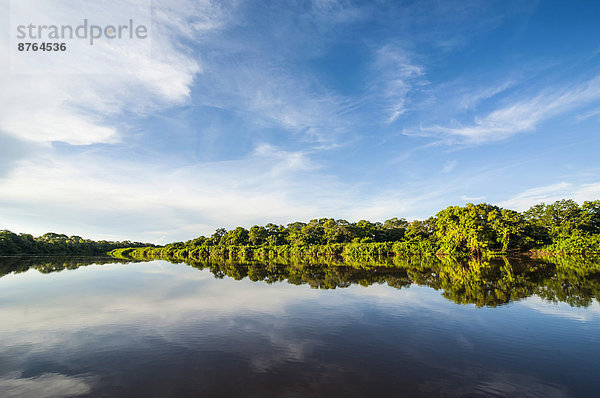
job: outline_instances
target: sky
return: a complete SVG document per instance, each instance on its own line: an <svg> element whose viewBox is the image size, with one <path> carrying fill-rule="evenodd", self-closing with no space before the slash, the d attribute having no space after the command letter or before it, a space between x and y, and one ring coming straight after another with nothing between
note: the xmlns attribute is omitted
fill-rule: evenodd
<svg viewBox="0 0 600 398"><path fill-rule="evenodd" d="M95 239L126 240L164 243L211 235L216 228L288 223L329 216L337 219L381 221L394 217L425 219L447 206L483 202L521 211L537 203L569 198L579 201L600 199L600 3L593 1L378 1L362 2L327 0L264 2L255 1L127 0L0 0L0 228L37 235L51 231ZM81 24L84 19L103 27L132 20L149 28L146 39L99 39L92 45L81 39L64 39L66 52L17 52L17 25Z"/></svg>

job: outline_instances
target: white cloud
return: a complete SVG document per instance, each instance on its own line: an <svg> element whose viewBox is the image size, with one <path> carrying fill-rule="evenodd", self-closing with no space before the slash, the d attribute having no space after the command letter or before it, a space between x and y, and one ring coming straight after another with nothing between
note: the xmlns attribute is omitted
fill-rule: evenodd
<svg viewBox="0 0 600 398"><path fill-rule="evenodd" d="M227 110L241 117L253 127L284 129L295 134L303 140L320 144L326 147L335 146L341 135L347 133L351 126L349 118L344 116L347 108L353 106L349 101L325 88L317 81L288 64L286 60L279 60L279 56L261 48L229 49L226 42L218 49L207 48L205 52L206 63L203 75L198 77L198 85L202 87L196 95L196 101L203 105Z"/></svg>
<svg viewBox="0 0 600 398"><path fill-rule="evenodd" d="M535 130L538 124L555 116L600 99L600 77L596 77L586 82L573 87L556 90L546 90L534 97L518 101L511 105L497 109L485 116L475 118L474 124L468 125L458 124L450 127L439 125L421 127L420 132L426 135L436 135L456 137L468 142L479 143L503 139L518 133Z"/></svg>
<svg viewBox="0 0 600 398"><path fill-rule="evenodd" d="M480 202L484 200L485 200L486 197L484 196L476 196L472 197L472 196L463 195L462 194L461 199L467 202L475 203L476 202Z"/></svg>
<svg viewBox="0 0 600 398"><path fill-rule="evenodd" d="M166 107L183 103L188 100L194 76L201 71L200 64L179 45L175 45L178 37L193 30L185 18L193 18L195 9L179 4L180 8L154 1L153 8L159 22L169 16L174 20L168 25L154 24L147 44L129 41L100 41L92 46L74 41L67 41L68 48L64 53L34 54L45 57L43 62L32 63L26 58L20 61L19 54L11 60L11 74L7 70L0 72L0 84L3 88L0 95L3 104L0 121L0 131L23 140L45 143L60 141L75 145L118 142L122 136L121 127L113 122L113 118L126 112L141 115ZM94 2L78 3L67 0L51 2L30 0L20 4L30 21L66 21L74 25L86 18L95 21L111 21L124 15L134 18L143 10L151 10L146 1L105 1L99 9ZM0 40L0 50L8 52L8 38L4 35ZM27 74L15 73L26 70ZM85 51L77 52L83 46Z"/></svg>
<svg viewBox="0 0 600 398"><path fill-rule="evenodd" d="M575 116L577 121L582 121L591 118L595 117L600 116L600 108L596 108L598 109L593 109L582 113Z"/></svg>
<svg viewBox="0 0 600 398"><path fill-rule="evenodd" d="M396 46L389 45L380 48L376 53L375 62L375 69L378 76L374 85L373 90L376 96L382 97L384 104L384 109L387 115L386 122L391 123L395 121L409 109L409 93L417 87L428 84L424 77L425 73L424 68L413 61L407 51Z"/></svg>
<svg viewBox="0 0 600 398"><path fill-rule="evenodd" d="M499 206L520 211L526 210L532 206L543 202L548 203L552 203L558 200L565 199L572 199L579 203L588 200L593 200L600 199L600 182L596 183L582 184L577 184L565 182L561 182L555 184L528 189L506 200L498 202Z"/></svg>
<svg viewBox="0 0 600 398"><path fill-rule="evenodd" d="M432 207L434 212L446 205L447 195L452 191L452 187L443 187L423 192L420 188L422 181L415 185L406 184L401 187L391 188L375 192L356 201L355 205L347 208L346 212L350 221L357 221L363 219L371 221L382 221L395 217L402 217L408 220L423 219L431 216Z"/></svg>
<svg viewBox="0 0 600 398"><path fill-rule="evenodd" d="M475 109L479 103L483 101L491 98L503 92L513 86L516 82L509 80L498 84L489 86L470 89L460 95L458 101L459 107L463 109Z"/></svg>
<svg viewBox="0 0 600 398"><path fill-rule="evenodd" d="M312 162L306 153L285 151L268 144L261 144L254 151L253 156L268 161L276 161L278 166L271 169L271 175L276 176L288 172L312 170L320 168Z"/></svg>
<svg viewBox="0 0 600 398"><path fill-rule="evenodd" d="M208 162L190 166L174 168L167 165L148 166L125 160L106 160L88 153L63 157L59 160L49 156L23 161L0 181L0 201L3 205L0 211L5 227L19 232L42 233L55 229L73 232L84 230L114 230L114 225L119 225L120 239L157 240L189 239L201 233L210 235L216 228L267 222L287 222L314 217L329 212L339 212L339 206L348 196L348 190L331 178L313 173L318 167L302 152L286 151L264 144L245 157L234 161Z"/></svg>
<svg viewBox="0 0 600 398"><path fill-rule="evenodd" d="M353 221L368 219L374 221L397 217L416 218L429 215L430 207L443 205L447 189L421 193L418 186L404 186L382 191L363 184L347 184L328 174L321 164L314 161L304 151L288 151L266 144L259 144L256 149L238 160L209 162L185 166L170 166L165 163L152 166L124 159L107 159L88 153L60 157L40 156L33 160L23 160L0 180L0 217L3 221L2 228L39 235L51 231L75 234L95 239L124 239L164 243L212 234L217 227L228 228L273 222L282 224L322 217L344 218Z"/></svg>
<svg viewBox="0 0 600 398"><path fill-rule="evenodd" d="M442 173L449 173L457 166L458 162L455 160L451 161L446 162L442 170Z"/></svg>

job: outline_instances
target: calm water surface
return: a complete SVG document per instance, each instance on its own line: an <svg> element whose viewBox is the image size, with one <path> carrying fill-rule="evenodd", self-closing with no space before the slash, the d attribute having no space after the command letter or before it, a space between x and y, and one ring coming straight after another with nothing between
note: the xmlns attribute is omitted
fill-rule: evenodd
<svg viewBox="0 0 600 398"><path fill-rule="evenodd" d="M416 396L472 397L485 396L600 397L600 307L596 299L581 307L549 302L535 295L495 307L458 304L443 297L442 291L414 284L392 287L385 283L366 286L348 283L346 288L316 289L304 284L253 282L247 276L240 280L182 264L155 261L142 263L119 263L93 264L71 270L43 273L34 268L0 277L0 397L108 396L145 397L179 396L242 397L296 397L323 396L364 397Z"/></svg>

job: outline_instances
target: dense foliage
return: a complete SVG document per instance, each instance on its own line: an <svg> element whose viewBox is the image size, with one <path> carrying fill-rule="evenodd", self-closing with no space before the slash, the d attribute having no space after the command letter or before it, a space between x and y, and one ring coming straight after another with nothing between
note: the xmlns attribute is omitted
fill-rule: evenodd
<svg viewBox="0 0 600 398"><path fill-rule="evenodd" d="M131 247L152 247L152 245L145 243L126 241L121 242L103 241L95 241L79 237L53 233L47 233L39 237L34 237L28 234L16 234L7 230L0 230L0 255L36 254L39 255L101 255L118 248Z"/></svg>
<svg viewBox="0 0 600 398"><path fill-rule="evenodd" d="M221 227L210 237L201 236L190 241L172 243L162 247L132 248L116 250L114 256L147 257L207 258L214 257L249 260L279 257L295 257L310 256L317 257L341 255L347 258L363 259L369 256L414 255L432 255L437 254L479 256L490 254L525 252L579 254L600 253L600 200L584 202L582 206L571 200L562 200L551 204L539 204L522 213L487 204L448 207L427 220L408 222L404 219L393 218L382 223L363 220L355 223L329 218L313 219L309 223L295 222L286 226L271 224L260 226L256 225L248 229L238 227L228 231Z"/></svg>
<svg viewBox="0 0 600 398"><path fill-rule="evenodd" d="M402 218L393 218L382 223L363 220L354 223L332 218L314 219L307 223L295 222L284 226L270 223L264 226L255 225L248 229L241 227L228 230L219 227L211 237L202 236L185 242L175 242L162 247L134 242L91 241L80 237L49 233L39 237L0 230L0 255L29 254L95 255L111 252L116 256L145 257L164 257L171 256L197 258L218 257L225 258L258 259L295 256L343 256L356 259L372 256L411 255L427 255L480 256L488 254L524 252L578 254L600 253L600 200L586 201L581 206L572 200L562 200L551 204L539 204L522 213L487 204L448 207L428 219L409 222Z"/></svg>

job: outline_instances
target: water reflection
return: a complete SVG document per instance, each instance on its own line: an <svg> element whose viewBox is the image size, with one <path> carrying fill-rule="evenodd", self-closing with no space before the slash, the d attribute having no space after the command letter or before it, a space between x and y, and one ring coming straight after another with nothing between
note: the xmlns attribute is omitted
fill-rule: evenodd
<svg viewBox="0 0 600 398"><path fill-rule="evenodd" d="M45 373L39 376L33 377L23 377L20 372L12 372L0 378L0 390L4 398L21 397L58 397L75 396L87 394L91 392L90 384L93 384L93 377L87 376L70 376L54 373Z"/></svg>
<svg viewBox="0 0 600 398"><path fill-rule="evenodd" d="M338 262L251 262L168 259L173 263L184 263L200 270L207 269L218 279L228 277L239 281L247 277L249 281L270 283L285 282L296 285L308 284L311 288L322 289L344 288L356 284L363 286L383 284L399 289L415 284L441 290L443 297L458 304L474 304L478 306L493 307L535 295L553 302L565 302L572 306L588 306L594 301L600 302L600 259L596 257L560 257L549 260L534 260L526 258L511 258L473 259L461 261L452 258L422 257L417 256L375 260L360 263ZM91 264L124 263L141 260L101 258L49 258L14 257L0 259L0 276L14 272L18 273L33 268L43 273L49 273L67 269L73 269Z"/></svg>
<svg viewBox="0 0 600 398"><path fill-rule="evenodd" d="M13 273L20 273L28 271L30 269L34 269L42 273L51 273L69 269L73 270L83 266L94 264L100 265L105 264L125 263L136 262L136 260L119 259L110 257L69 256L20 256L0 256L0 277Z"/></svg>
<svg viewBox="0 0 600 398"><path fill-rule="evenodd" d="M421 269L345 266L326 267L313 264L173 264L162 261L122 264L110 263L86 265L86 261L60 261L50 267L47 260L20 267L0 279L0 396L224 396L361 396L592 396L598 390L600 318L600 306L594 301L586 307L571 307L567 301L554 305L536 296L496 308L456 305L428 286L444 289L450 278L464 278L463 291L484 292L484 298L493 296L480 280L499 274L509 284L508 270L494 269L507 266L504 261L479 264L464 264L465 272L447 270L450 264L424 264ZM520 284L532 279L532 267L510 264L512 278ZM43 270L80 267L75 271L38 273L38 265ZM539 263L543 269L558 275L557 264Z"/></svg>

